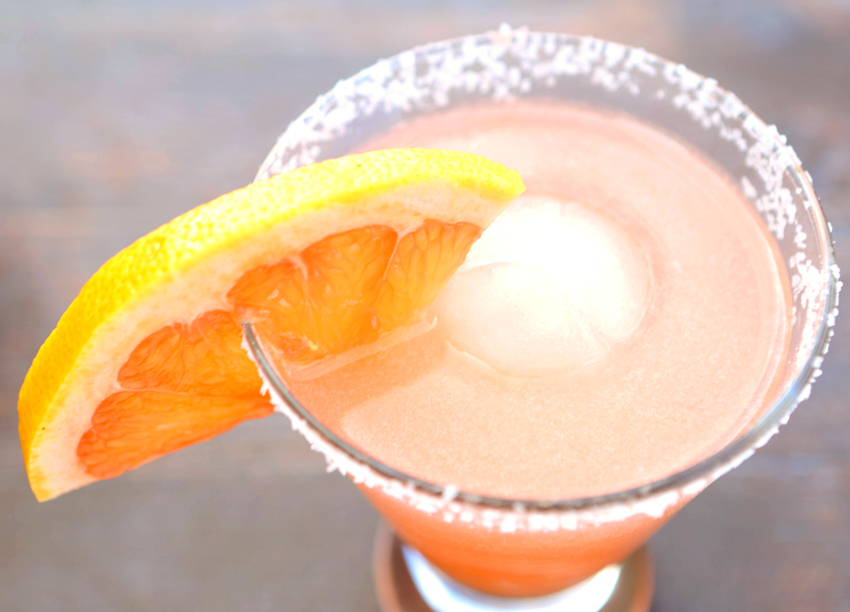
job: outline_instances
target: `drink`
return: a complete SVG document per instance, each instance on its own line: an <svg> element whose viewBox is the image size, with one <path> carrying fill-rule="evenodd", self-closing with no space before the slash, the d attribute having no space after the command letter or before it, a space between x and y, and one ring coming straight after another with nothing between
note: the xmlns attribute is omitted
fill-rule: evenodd
<svg viewBox="0 0 850 612"><path fill-rule="evenodd" d="M758 416L769 399L787 343L789 288L774 245L740 193L696 154L660 132L627 117L571 105L519 103L461 109L411 122L368 144L367 149L417 146L463 150L483 155L519 170L529 190L482 236L479 248L506 224L507 241L526 254L538 246L543 264L566 269L563 292L572 302L548 301L545 294L557 291L550 275L537 278L535 262L506 269L504 253L481 253L474 246L467 264L486 264L458 271L434 309L434 327L418 336L314 378L310 368L296 372L287 382L292 392L325 425L368 455L413 476L478 494L516 499L567 499L601 495L644 485L691 466L730 443ZM489 592L498 589L484 579L448 572ZM570 268L603 268L575 279ZM445 534L456 546L475 535ZM395 527L406 535L416 529L404 520ZM580 241L585 243L559 249L558 240ZM547 584L518 593L555 590ZM426 548L447 548L447 542L431 541ZM538 533L524 548L549 537ZM519 559L528 551L517 549L509 557Z"/></svg>
<svg viewBox="0 0 850 612"><path fill-rule="evenodd" d="M466 39L420 50L355 77L306 113L267 161L265 172L352 150L393 146L434 146L472 150L520 170L529 189L526 210L556 228L564 221L550 212L566 206L567 233L596 236L585 244L598 271L583 278L595 287L603 269L619 279L603 291L632 298L625 309L578 284L551 297L540 284L528 283L529 269L504 277L517 300L530 291L550 304L577 289L582 299L570 305L577 357L542 351L521 333L501 334L511 348L504 352L467 322L481 311L492 324L491 299L476 299L483 267L460 270L435 308L437 323L433 330L416 330L387 350L339 367L340 361L282 374L296 398L342 439L330 443L295 417L310 440L356 482L407 543L462 584L497 595L519 597L548 593L577 582L634 551L681 506L775 431L775 423L792 409L810 374L805 372L828 335L824 318L816 312L832 302L826 250L802 236L824 236L821 222L775 209L796 170L776 138L734 98L693 74L637 51L595 41L519 32ZM597 102L623 109L677 133L672 140L643 123L586 106ZM795 265L820 261L808 287ZM694 147L712 152L712 162L701 161ZM526 240L529 249L547 241L536 235ZM763 213L759 221L751 208L755 200ZM569 228L577 217L587 231ZM788 282L785 262L790 262L793 283ZM368 456L350 451L345 439ZM325 125L341 118L343 127Z"/></svg>

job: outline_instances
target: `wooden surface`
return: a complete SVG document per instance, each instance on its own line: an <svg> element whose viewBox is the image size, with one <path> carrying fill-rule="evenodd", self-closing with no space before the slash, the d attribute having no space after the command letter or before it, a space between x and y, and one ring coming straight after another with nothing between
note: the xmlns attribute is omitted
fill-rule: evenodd
<svg viewBox="0 0 850 612"><path fill-rule="evenodd" d="M320 93L376 59L431 40L492 29L500 23L603 37L642 46L714 77L787 135L811 174L835 231L839 263L850 271L850 7L844 0L686 0L626 0L602 2L419 1L409 0L247 2L227 1L76 2L4 0L0 9L0 610L7 612L153 610L283 610L376 611L369 561L376 515L343 478L323 474L323 465L278 417L243 426L218 439L158 461L114 481L100 483L43 505L36 503L26 483L16 431L16 395L30 360L82 283L109 256L146 231L197 204L249 182L277 135ZM849 611L850 607L850 317L843 317L815 392L769 445L690 504L653 539L658 579L653 611Z"/></svg>

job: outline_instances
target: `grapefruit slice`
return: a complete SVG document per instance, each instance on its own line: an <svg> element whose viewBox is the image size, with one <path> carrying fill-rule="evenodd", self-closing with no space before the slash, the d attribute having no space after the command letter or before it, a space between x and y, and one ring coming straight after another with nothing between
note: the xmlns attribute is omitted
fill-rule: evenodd
<svg viewBox="0 0 850 612"><path fill-rule="evenodd" d="M332 160L285 173L218 198L179 217L133 243L104 264L85 285L39 351L25 379L19 398L19 429L30 484L38 500L46 500L96 480L113 477L157 457L218 434L243 421L268 415L272 407L260 393L260 378L241 346L240 322L249 321L293 366L307 365L377 340L383 334L415 322L420 311L435 298L482 231L524 188L518 174L484 158L455 152L410 149L379 151Z"/></svg>

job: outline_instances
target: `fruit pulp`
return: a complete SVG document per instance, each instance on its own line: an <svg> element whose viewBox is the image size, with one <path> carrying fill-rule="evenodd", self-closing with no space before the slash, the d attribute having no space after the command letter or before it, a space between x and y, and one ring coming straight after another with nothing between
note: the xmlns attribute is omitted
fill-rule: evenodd
<svg viewBox="0 0 850 612"><path fill-rule="evenodd" d="M290 372L287 382L296 397L328 427L377 460L422 479L474 493L514 499L570 499L622 491L670 476L715 453L742 433L774 398L777 373L788 346L789 284L772 239L738 190L706 161L673 138L624 115L560 103L516 102L456 109L403 124L366 145L363 150L409 146L461 150L483 155L519 171L528 188L515 227L535 234L515 237L523 247L504 261L490 253L470 258L426 317L428 331L337 369ZM617 522L572 530L503 533L421 512L372 488L363 490L401 536L445 572L473 588L505 596L538 595L571 585L637 549L685 500L658 519L639 514ZM541 245L540 261L526 261L524 253ZM577 249L564 251L557 238L559 230ZM567 330L546 334L547 320ZM501 295L508 294L508 306L492 307ZM544 302L548 314L528 313Z"/></svg>

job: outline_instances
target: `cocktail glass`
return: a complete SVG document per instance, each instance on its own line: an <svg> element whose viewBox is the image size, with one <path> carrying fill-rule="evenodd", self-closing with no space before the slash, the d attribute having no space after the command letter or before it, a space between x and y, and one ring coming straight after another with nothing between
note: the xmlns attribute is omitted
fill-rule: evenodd
<svg viewBox="0 0 850 612"><path fill-rule="evenodd" d="M406 567L428 607L435 610L646 610L652 594L648 566L632 559L644 579L623 602L613 601L627 574L625 563L672 515L718 477L738 465L775 434L800 401L808 397L832 335L840 286L829 230L807 174L785 139L714 81L639 49L595 39L503 28L496 32L431 44L383 60L335 86L289 126L261 168L258 179L354 151L402 121L474 103L508 104L517 99L557 100L616 109L672 133L708 158L735 182L772 233L787 269L793 297L790 349L769 407L737 439L715 454L678 473L640 487L589 498L556 500L492 498L405 475L345 442L315 419L291 394L249 324L245 325L246 341L275 404L333 468L350 477L387 520L402 542ZM386 610L428 609L424 603L405 603L397 585L379 585L379 595Z"/></svg>

